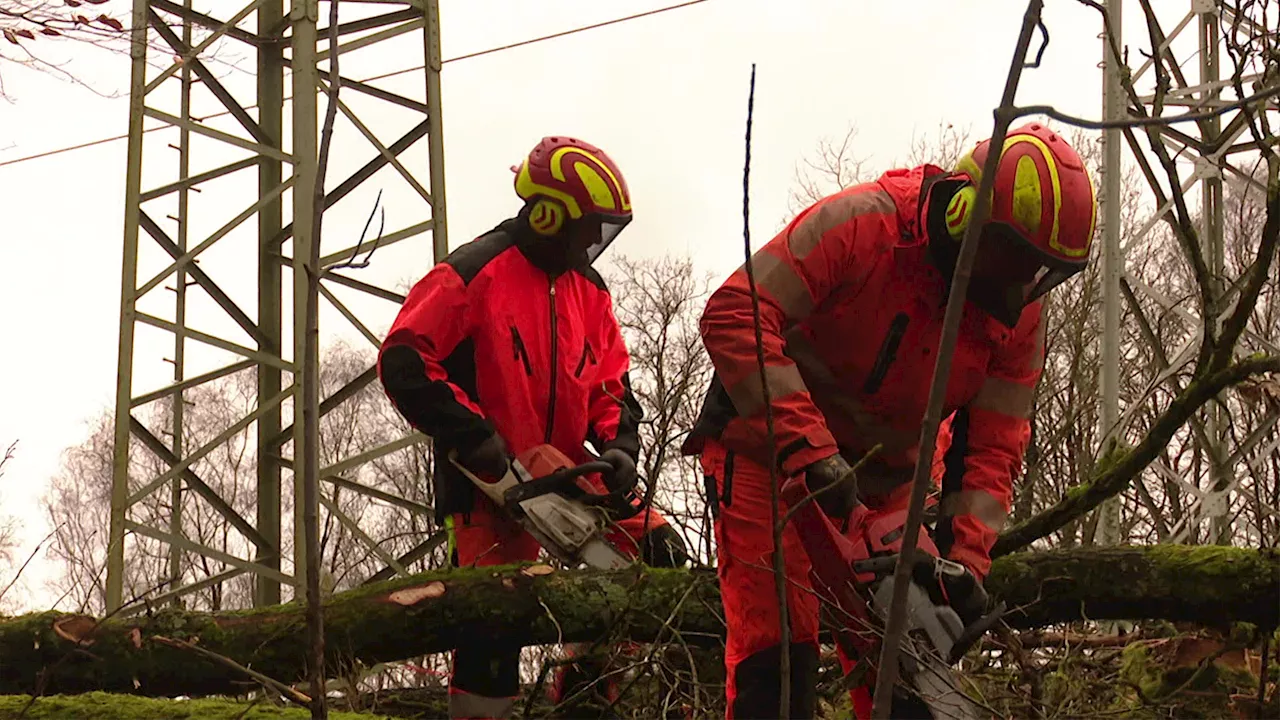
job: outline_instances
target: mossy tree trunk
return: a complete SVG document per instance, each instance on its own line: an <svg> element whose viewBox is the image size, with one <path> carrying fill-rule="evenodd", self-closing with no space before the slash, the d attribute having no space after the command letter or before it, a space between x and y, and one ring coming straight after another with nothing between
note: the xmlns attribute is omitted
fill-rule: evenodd
<svg viewBox="0 0 1280 720"><path fill-rule="evenodd" d="M719 645L724 632L718 588L713 573L635 568L618 571L551 572L545 565L526 568L448 570L395 580L335 595L326 604L326 644L332 677L358 662L367 665L452 649L462 643L520 646L614 638L647 642L672 640L675 628L684 642ZM48 612L0 620L0 693L111 691L155 695L235 693L255 686L239 672L180 648L154 641L155 636L185 640L288 684L303 678L306 646L304 608L294 602L261 610L208 614L168 608L143 617L98 621L84 616ZM1082 619L1164 619L1210 623L1241 621L1274 627L1280 614L1280 553L1221 547L1158 546L1014 554L997 560L987 584L991 594L1017 609L1008 619L1013 626L1031 627Z"/></svg>

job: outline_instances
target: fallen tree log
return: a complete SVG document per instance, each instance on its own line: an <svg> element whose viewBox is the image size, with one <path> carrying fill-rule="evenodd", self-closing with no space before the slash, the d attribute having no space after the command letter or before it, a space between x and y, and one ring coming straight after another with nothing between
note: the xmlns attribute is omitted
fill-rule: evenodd
<svg viewBox="0 0 1280 720"><path fill-rule="evenodd" d="M644 642L678 640L694 644L718 645L724 632L719 594L713 573L635 567L623 570L555 572L545 565L520 568L445 570L394 580L334 595L327 601L325 629L331 676L358 662L368 665L452 649L462 642L517 646L623 638ZM0 620L0 694L67 693L101 690L161 696L232 694L256 687L255 682L227 666L180 648L151 640L156 636L185 640L285 683L298 682L304 674L305 622L302 605L291 603L257 610L211 614L166 608L142 617L103 620L52 611ZM1084 619L1162 619L1217 624L1241 621L1274 628L1280 614L1280 552L1168 545L1013 554L996 560L987 584L989 592L1013 609L1007 619L1015 627L1035 627Z"/></svg>
<svg viewBox="0 0 1280 720"><path fill-rule="evenodd" d="M100 692L37 698L33 703L29 696L0 696L0 720L176 720L227 720L235 718L242 720L309 720L312 714L307 708L281 707L265 703L211 699L168 700ZM397 720L395 715L345 712L329 710L329 720Z"/></svg>

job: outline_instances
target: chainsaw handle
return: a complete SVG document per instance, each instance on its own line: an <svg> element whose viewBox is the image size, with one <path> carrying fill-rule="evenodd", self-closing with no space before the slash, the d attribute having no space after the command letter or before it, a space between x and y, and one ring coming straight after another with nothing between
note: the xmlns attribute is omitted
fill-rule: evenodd
<svg viewBox="0 0 1280 720"><path fill-rule="evenodd" d="M591 461L572 467L565 467L551 473L511 487L504 495L504 503L513 506L531 498L551 493L559 493L588 507L598 507L609 511L615 520L627 519L639 513L640 508L631 501L631 495L636 483L632 482L625 486L611 488L607 493L595 493L586 491L575 482L580 478L597 472L608 477L614 473L613 465L604 461Z"/></svg>
<svg viewBox="0 0 1280 720"><path fill-rule="evenodd" d="M608 511L614 520L623 520L637 515L641 509L641 504L632 502L633 493L638 481L637 474L629 484L614 487L610 481L604 482L609 491L605 493L593 493L584 491L574 484L575 499L587 506L603 508ZM603 466L598 472L611 480L615 470L611 463L601 461L586 463L590 466Z"/></svg>
<svg viewBox="0 0 1280 720"><path fill-rule="evenodd" d="M505 496L507 503L518 503L528 499L549 493L558 492L574 499L588 495L574 481L588 474L612 472L612 465L602 461L594 461L571 467L562 468L544 476L520 483L508 490Z"/></svg>

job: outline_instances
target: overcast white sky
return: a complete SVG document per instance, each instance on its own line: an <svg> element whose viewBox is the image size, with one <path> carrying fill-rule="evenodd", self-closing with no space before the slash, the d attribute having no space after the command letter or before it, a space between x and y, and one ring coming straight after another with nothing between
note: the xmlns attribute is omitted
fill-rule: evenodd
<svg viewBox="0 0 1280 720"><path fill-rule="evenodd" d="M823 136L841 136L850 122L859 127L857 151L880 168L904 156L915 133L932 133L941 120L988 133L1025 5L1021 0L956 0L904 3L803 0L710 0L696 6L444 66L443 91L449 231L454 247L495 225L516 210L509 169L544 134L572 134L605 148L621 166L633 191L636 219L609 252L640 256L686 253L719 280L741 262L741 183L745 105L751 62L758 63L752 175L753 239L764 243L784 219L795 166ZM0 399L0 446L18 438L19 451L0 482L0 510L21 516L25 527L19 560L49 531L39 501L64 449L84 439L88 421L113 405L126 147L121 141L0 168L5 254L0 266L0 306L5 308L0 374L6 380ZM0 64L9 103L0 103L0 161L126 132L128 57L46 43L49 52L101 92L121 95L110 100L49 76ZM672 4L666 2L441 0L444 58ZM1052 38L1041 68L1024 72L1019 104L1052 103L1064 111L1094 117L1100 113L1100 23L1096 14L1073 0L1049 0L1043 14ZM326 217L326 252L351 244L381 187L389 232L427 218L426 206L387 169ZM201 263L245 309L254 315L253 220L208 253ZM212 186L193 200L192 245L254 201L256 177L241 173ZM430 234L380 252L358 277L390 285L419 278L431 266ZM343 75L361 78L421 63L421 41L343 56ZM140 391L169 383L168 336L140 328L135 388ZM387 144L420 118L353 94L344 96ZM340 119L329 187L370 158L372 148ZM177 136L169 130L148 144L146 188L176 173L176 153L163 145ZM384 301L353 302L376 333L386 330L396 310ZM233 337L236 328L199 300L191 323ZM195 150L197 171L241 157L210 142ZM223 66L217 69L244 104L252 103L252 77ZM36 607L47 599L38 587L49 567L29 569L27 603ZM426 140L402 157L426 184ZM421 98L420 73L379 84ZM166 262L144 236L143 279ZM156 291L146 311L171 318L171 294ZM324 331L361 341L335 313L328 313ZM195 358L192 373L227 362L226 355ZM1172 25L1186 10L1185 1L1164 4ZM1139 30L1137 5L1130 6L1128 30ZM171 94L156 106L177 114ZM106 6L123 18L128 8L118 1ZM233 131L224 117L209 124ZM241 45L230 49L253 65ZM202 98L196 114L215 106Z"/></svg>

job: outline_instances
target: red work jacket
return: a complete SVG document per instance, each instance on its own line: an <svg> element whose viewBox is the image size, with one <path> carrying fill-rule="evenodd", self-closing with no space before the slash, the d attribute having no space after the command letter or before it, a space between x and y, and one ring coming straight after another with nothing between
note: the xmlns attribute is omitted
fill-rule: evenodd
<svg viewBox="0 0 1280 720"><path fill-rule="evenodd" d="M883 448L858 479L862 491L885 494L910 481L939 343L948 289L946 280L930 261L921 205L922 186L942 169L924 166L887 172L879 180L846 189L809 207L754 255L767 376L772 403L778 459L783 473L796 474L809 464L842 450L852 463L878 443ZM967 415L961 483L941 504L955 538L949 555L984 576L990 565L989 550L1010 508L1013 478L1018 474L1030 434L1029 418L1034 387L1042 372L1044 352L1040 302L1027 307L1013 330L966 303L946 395L944 418L962 408ZM697 453L707 437L717 438L728 450L768 464L763 401L753 333L752 304L744 268L740 268L711 296L701 320L701 333L717 374L698 422L683 450ZM934 468L940 472L950 433L942 434Z"/></svg>
<svg viewBox="0 0 1280 720"><path fill-rule="evenodd" d="M379 357L379 374L390 398L411 424L435 440L437 517L470 510L475 490L446 460L449 449L466 451L497 431L514 455L538 444L550 443L576 462L586 462L585 440L600 450L616 447L636 456L639 446L637 430L643 412L629 389L629 357L603 279L592 268L552 276L535 264L517 244L521 229L516 221L507 221L491 232L455 250L412 288L385 340ZM398 354L395 368L388 368L391 349L409 347L415 355Z"/></svg>

